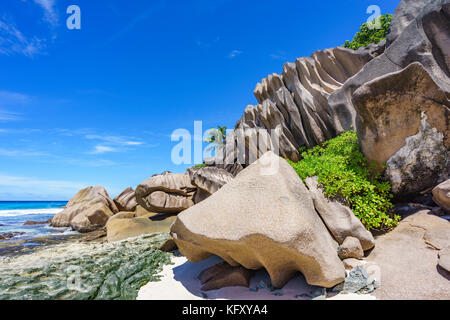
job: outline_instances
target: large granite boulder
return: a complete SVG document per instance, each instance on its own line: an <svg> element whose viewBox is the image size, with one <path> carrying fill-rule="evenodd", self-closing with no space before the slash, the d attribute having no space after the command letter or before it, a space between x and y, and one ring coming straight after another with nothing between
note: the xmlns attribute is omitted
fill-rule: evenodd
<svg viewBox="0 0 450 320"><path fill-rule="evenodd" d="M363 153L369 161L377 163L381 167L386 162L386 174L389 178L394 193L405 195L414 194L433 186L448 177L450 169L450 102L444 91L440 89L420 63L414 62L404 69L375 79L363 85L354 92L353 99L359 116L358 133Z"/></svg>
<svg viewBox="0 0 450 320"><path fill-rule="evenodd" d="M428 243L425 239L426 234L438 230L446 230L450 236L450 223L446 220L433 215L427 210L422 210L402 220L393 231L377 237L375 248L366 259L368 263L374 263L380 267L381 285L374 293L378 299L399 300L415 300L419 299L446 300L450 299L450 281L440 271L437 267L439 251Z"/></svg>
<svg viewBox="0 0 450 320"><path fill-rule="evenodd" d="M192 167L187 170L192 184L200 190L204 195L206 197L214 193L220 189L224 185L233 179L233 175L225 170L220 168L214 167L208 167L198 168Z"/></svg>
<svg viewBox="0 0 450 320"><path fill-rule="evenodd" d="M295 62L285 64L282 73L270 75L257 85L254 92L259 104L247 106L243 115L236 125L234 131L227 136L227 144L230 148L222 152L218 152L215 158L209 162L215 165L235 174L261 156L268 150L279 151L280 156L295 161L300 160L299 148L303 146L312 147L336 136L337 131L334 125L335 121L327 100L331 94L362 69L364 65L383 52L384 48L384 41L377 45L372 45L355 51L341 47L322 50L313 53L311 57L298 58ZM348 130L355 121L349 121L343 128L339 125L339 131ZM255 137L260 137L257 144ZM235 146L235 151L230 147Z"/></svg>
<svg viewBox="0 0 450 320"><path fill-rule="evenodd" d="M345 276L344 266L337 255L337 244L332 238L323 222L316 212L310 194L292 167L283 159L268 151L263 157L242 171L231 181L204 201L180 213L171 228L171 233L181 253L193 262L201 261L214 254L221 257L232 266L241 266L253 270L263 268L267 270L275 287L282 287L298 271L302 272L309 284L327 287L331 287L343 281Z"/></svg>
<svg viewBox="0 0 450 320"><path fill-rule="evenodd" d="M433 199L435 203L441 207L442 209L448 213L450 213L450 179L449 179L435 187L432 191L433 195Z"/></svg>
<svg viewBox="0 0 450 320"><path fill-rule="evenodd" d="M318 186L318 177L311 177L304 180L309 190L315 207L315 208L319 214L336 241L341 245L347 237L353 237L359 240L364 251L374 247L375 241L372 235L363 225L360 220L356 217L351 209L335 200L330 200L324 195L323 190Z"/></svg>
<svg viewBox="0 0 450 320"><path fill-rule="evenodd" d="M81 232L88 232L103 227L111 216L118 212L118 210L113 200L111 200L105 188L100 186L93 187L91 186L80 191L70 200L63 211L57 214L52 218L51 225L54 227L71 227L75 230Z"/></svg>
<svg viewBox="0 0 450 320"><path fill-rule="evenodd" d="M450 170L448 151L450 146L450 100L450 59L449 35L450 31L450 0L417 1L403 0L395 14L387 46L384 53L370 61L353 77L329 96L328 101L335 122L334 126L338 132L345 130L349 123L355 123L364 155L371 161L377 162L380 169L385 162L387 166L386 177L391 183L395 194L400 197L411 195L434 186L445 179Z"/></svg>
<svg viewBox="0 0 450 320"><path fill-rule="evenodd" d="M123 191L115 198L114 197L114 202L120 211L131 212L136 210L137 203L135 193L132 187L128 187L130 188L127 188Z"/></svg>
<svg viewBox="0 0 450 320"><path fill-rule="evenodd" d="M160 175L156 175L142 182L136 189L136 199L139 205L148 211L162 213L178 213L194 205L193 198L195 194L196 187L192 185L189 175L187 173L177 174L166 172Z"/></svg>

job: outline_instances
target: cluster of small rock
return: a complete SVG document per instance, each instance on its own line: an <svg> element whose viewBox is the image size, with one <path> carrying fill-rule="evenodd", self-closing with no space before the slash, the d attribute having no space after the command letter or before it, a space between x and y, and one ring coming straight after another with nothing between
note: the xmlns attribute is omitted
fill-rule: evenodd
<svg viewBox="0 0 450 320"><path fill-rule="evenodd" d="M222 169L214 167L207 167L203 168L191 168L187 172L180 174L165 172L159 175L155 175L141 183L135 191L130 186L112 200L103 186L99 186L86 188L80 191L69 201L64 210L53 217L50 224L55 227L70 227L74 230L81 232L89 232L106 226L108 241L116 241L143 234L158 232L168 232L171 225L178 213L205 199L233 178L231 174Z"/></svg>

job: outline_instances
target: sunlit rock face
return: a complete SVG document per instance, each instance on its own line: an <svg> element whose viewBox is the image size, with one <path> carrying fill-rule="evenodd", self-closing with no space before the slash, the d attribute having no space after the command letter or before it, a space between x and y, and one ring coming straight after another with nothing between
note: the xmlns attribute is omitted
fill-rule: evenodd
<svg viewBox="0 0 450 320"><path fill-rule="evenodd" d="M247 106L243 115L237 123L234 131L228 137L228 144L237 146L234 151L227 150L216 155L215 159L211 159L210 163L225 169L235 175L245 167L260 157L267 151L279 149L280 155L293 161L298 161L300 156L298 149L303 146L310 147L320 144L355 125L355 112L352 105L331 109L328 100L329 96L343 85L350 78L360 71L364 65L383 52L385 43L383 40L380 44L354 50L339 47L317 51L310 57L298 58L295 62L285 63L282 74L273 74L264 79L255 87L254 94L260 104ZM254 138L259 136L259 142ZM258 133L253 129L259 129Z"/></svg>
<svg viewBox="0 0 450 320"><path fill-rule="evenodd" d="M435 1L416 1L422 4L420 10L415 4L409 5L411 1L403 1L396 13L393 20L395 34L390 35L390 43L383 54L369 62L357 75L346 82L344 86L330 96L332 109L341 105L352 105L357 111L356 127L362 150L367 159L377 163L380 170L386 164L386 178L390 181L394 194L398 197L406 197L433 187L449 178L450 170L449 150L450 146L450 0L437 0Z"/></svg>
<svg viewBox="0 0 450 320"><path fill-rule="evenodd" d="M194 205L193 198L195 194L196 188L191 182L189 175L187 173L177 174L167 172L160 175L156 175L142 182L136 189L136 199L139 205L140 205L149 212L166 213L178 213Z"/></svg>
<svg viewBox="0 0 450 320"><path fill-rule="evenodd" d="M132 187L130 187L123 190L115 199L114 197L114 202L116 205L119 211L130 212L135 211L137 206L136 195L135 197L135 192Z"/></svg>
<svg viewBox="0 0 450 320"><path fill-rule="evenodd" d="M208 198L192 207L180 213L171 228L171 234L181 253L193 262L201 261L214 254L219 256L232 266L242 266L253 271L265 267L271 278L272 284L276 287L282 287L299 271L303 274L309 284L327 287L332 287L343 281L345 277L344 267L337 254L337 244L333 239L315 209L310 193L292 167L283 159L268 151L264 156L242 171L237 176Z"/></svg>
<svg viewBox="0 0 450 320"><path fill-rule="evenodd" d="M53 217L51 223L52 227L70 227L75 230L81 232L88 232L104 226L110 217L119 211L114 202L109 196L105 188L101 186L90 186L78 192L67 204L65 209Z"/></svg>

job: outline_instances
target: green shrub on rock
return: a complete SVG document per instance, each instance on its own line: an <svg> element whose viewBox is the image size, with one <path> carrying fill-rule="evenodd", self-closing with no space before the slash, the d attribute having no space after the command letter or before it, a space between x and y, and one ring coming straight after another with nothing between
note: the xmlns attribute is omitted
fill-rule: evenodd
<svg viewBox="0 0 450 320"><path fill-rule="evenodd" d="M392 20L392 14L387 14L381 16L376 19L379 19L381 27L380 29L372 28L372 29L364 22L360 28L360 31L356 33L356 34L351 42L347 40L344 45L345 48L349 48L355 50L359 49L358 48L367 46L373 43L376 44L382 40L386 39L389 32L389 28Z"/></svg>
<svg viewBox="0 0 450 320"><path fill-rule="evenodd" d="M385 230L396 226L400 217L390 215L393 208L391 200L392 196L389 183L381 181L380 173L374 173L359 148L357 136L355 131L348 131L339 136L309 150L303 150L302 155L303 159L296 163L289 161L302 180L316 175L320 185L324 188L324 192L327 197L336 199L350 207L368 230Z"/></svg>

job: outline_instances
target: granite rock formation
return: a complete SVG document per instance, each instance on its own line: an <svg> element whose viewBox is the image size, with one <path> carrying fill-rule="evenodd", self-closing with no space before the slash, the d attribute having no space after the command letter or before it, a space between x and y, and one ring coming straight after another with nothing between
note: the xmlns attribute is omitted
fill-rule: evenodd
<svg viewBox="0 0 450 320"><path fill-rule="evenodd" d="M371 161L377 161L379 168L387 162L386 178L392 183L394 193L399 197L405 197L435 186L446 179L450 171L449 153L450 141L450 45L450 0L409 1L404 0L397 9L384 53L369 62L340 88L331 94L328 101L333 114L347 114L346 117L335 116L335 127L339 130L339 126L344 127L347 122L344 118L356 123L357 132L364 155ZM420 143L421 137L427 137L432 144ZM407 155L412 149L414 146L414 155ZM418 137L408 140L412 136Z"/></svg>
<svg viewBox="0 0 450 320"><path fill-rule="evenodd" d="M308 188L314 204L315 208L331 233L336 241L341 245L347 237L352 237L358 239L360 242L363 250L368 250L374 247L375 241L372 235L355 215L351 209L335 200L330 200L324 195L323 190L319 187L317 177L311 177L304 180Z"/></svg>
<svg viewBox="0 0 450 320"><path fill-rule="evenodd" d="M207 199L179 214L171 229L171 233L181 253L193 262L201 261L214 254L221 257L232 266L242 266L248 269L255 270L264 267L268 272L275 287L281 287L298 271L303 273L308 283L325 287L332 287L345 279L345 272L343 264L337 256L337 244L332 238L323 222L316 212L309 192L291 166L283 159L268 151L264 156L241 172L236 177Z"/></svg>
<svg viewBox="0 0 450 320"><path fill-rule="evenodd" d="M189 175L185 173L181 174L175 174L167 172L160 175L156 175L142 182L136 189L136 199L139 205L150 212L167 213L178 213L194 205L193 199L196 189L191 183Z"/></svg>
<svg viewBox="0 0 450 320"><path fill-rule="evenodd" d="M254 93L259 104L247 107L242 117L237 123L233 132L228 135L227 142L228 149L218 153L214 159L210 159L209 162L236 175L241 170L264 154L267 150L279 151L280 156L295 161L299 160L299 148L303 146L312 147L336 136L336 134L349 129L353 125L355 116L353 111L351 119L335 128L335 123L340 122L333 117L342 117L338 109L333 113L329 106L328 99L331 94L362 69L364 65L383 52L384 48L384 41L377 45L372 45L355 51L340 47L318 51L310 57L299 58L294 62L285 64L282 73L270 75L257 85Z"/></svg>
<svg viewBox="0 0 450 320"><path fill-rule="evenodd" d="M54 227L72 227L72 229L81 232L88 232L103 227L111 216L118 212L118 210L113 200L111 200L105 188L100 186L92 187L92 186L79 191L68 203L63 211L57 214L52 218L51 225Z"/></svg>
<svg viewBox="0 0 450 320"><path fill-rule="evenodd" d="M136 210L137 203L135 193L132 187L130 187L122 191L115 199L114 197L114 201L119 211L126 211L131 212Z"/></svg>

